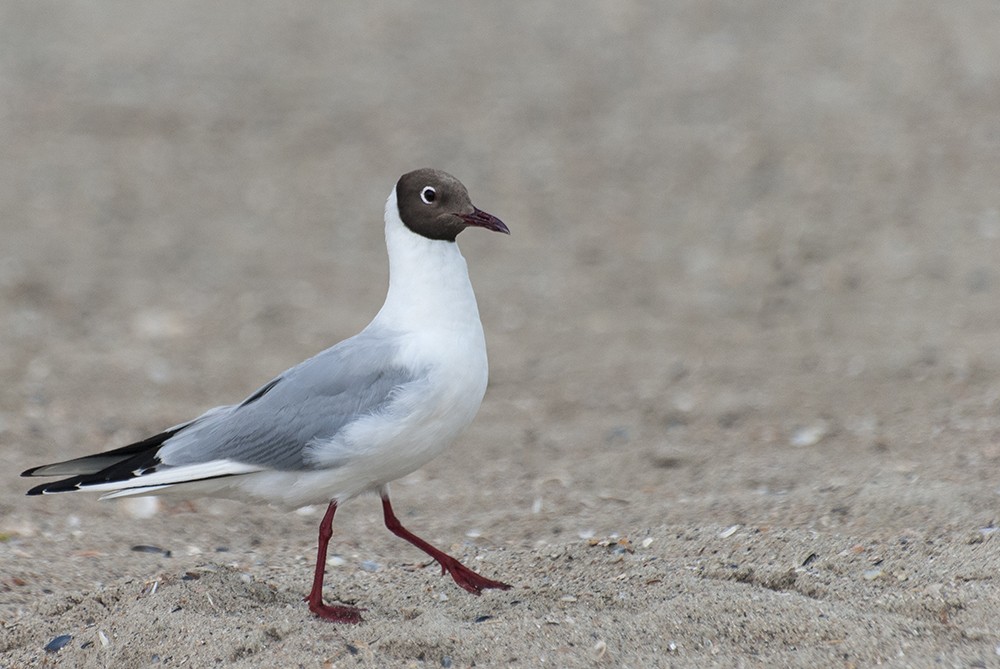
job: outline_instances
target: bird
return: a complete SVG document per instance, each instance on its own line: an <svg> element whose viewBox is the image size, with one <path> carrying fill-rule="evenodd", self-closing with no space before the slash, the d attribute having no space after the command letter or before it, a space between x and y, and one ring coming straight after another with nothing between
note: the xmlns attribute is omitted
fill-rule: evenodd
<svg viewBox="0 0 1000 669"><path fill-rule="evenodd" d="M214 407L199 416L137 442L116 449L28 469L22 477L64 477L29 489L27 495L88 491L103 493L102 499L142 495L217 496L293 509L309 505L328 504L320 524L313 586L305 600L314 616L337 623L360 623L362 608L322 601L326 559L336 510L350 499L370 492L380 495L385 525L391 532L429 554L458 586L477 596L487 589L510 589L511 585L484 577L406 529L394 513L389 496L389 483L413 472L443 452L472 421L483 400L489 377L484 333L466 262L457 245L457 235L468 227L511 234L502 220L473 206L465 185L446 172L425 167L402 175L387 198L384 211L385 239L389 263L389 285L383 306L361 332L286 370L236 404Z"/></svg>

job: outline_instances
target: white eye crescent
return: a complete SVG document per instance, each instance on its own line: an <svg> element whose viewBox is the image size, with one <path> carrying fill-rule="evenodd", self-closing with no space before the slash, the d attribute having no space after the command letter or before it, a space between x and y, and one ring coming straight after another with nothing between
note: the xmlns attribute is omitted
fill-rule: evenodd
<svg viewBox="0 0 1000 669"><path fill-rule="evenodd" d="M436 190L430 186L426 186L421 190L420 195L421 199L424 204L429 204L433 203L436 199Z"/></svg>

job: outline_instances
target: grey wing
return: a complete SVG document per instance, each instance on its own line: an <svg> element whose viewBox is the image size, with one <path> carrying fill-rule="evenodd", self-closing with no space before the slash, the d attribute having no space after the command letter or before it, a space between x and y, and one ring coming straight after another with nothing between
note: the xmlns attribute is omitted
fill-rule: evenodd
<svg viewBox="0 0 1000 669"><path fill-rule="evenodd" d="M165 443L157 455L165 465L176 466L223 460L287 471L303 470L313 468L305 457L307 446L317 441L330 439L356 419L386 409L394 398L396 389L414 379L413 373L391 363L396 346L376 337L367 336L363 333L319 354L292 368L259 389L240 404L214 410L181 431Z"/></svg>

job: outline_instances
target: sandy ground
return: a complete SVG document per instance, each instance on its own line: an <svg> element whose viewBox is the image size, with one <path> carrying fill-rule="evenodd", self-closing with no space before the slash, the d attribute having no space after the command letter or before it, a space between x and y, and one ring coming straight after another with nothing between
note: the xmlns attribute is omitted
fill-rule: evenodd
<svg viewBox="0 0 1000 669"><path fill-rule="evenodd" d="M514 2L274 3L256 2L86 3L27 1L0 3L0 449L0 667L407 667L1000 666L1000 474L1000 10L995 2ZM479 419L448 454L393 487L397 510L410 528L515 589L470 597L383 528L375 498L355 500L338 514L326 595L367 608L363 625L339 626L312 619L305 606L321 508L287 513L220 500L164 501L157 506L100 502L90 495L25 498L27 466L115 447L245 395L277 372L360 329L379 307L387 284L380 207L399 174L425 164L447 169L467 183L477 204L510 224L511 238L474 231L462 235L491 349L491 383ZM57 651L44 648L63 634L73 637Z"/></svg>

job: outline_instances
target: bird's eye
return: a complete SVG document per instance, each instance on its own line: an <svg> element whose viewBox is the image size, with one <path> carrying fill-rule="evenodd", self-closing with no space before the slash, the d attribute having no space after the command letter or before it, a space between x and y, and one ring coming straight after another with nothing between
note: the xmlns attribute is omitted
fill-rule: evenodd
<svg viewBox="0 0 1000 669"><path fill-rule="evenodd" d="M436 199L436 191L433 187L427 186L421 190L420 195L421 199L425 204L429 204L433 203Z"/></svg>

